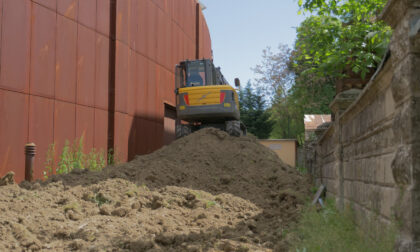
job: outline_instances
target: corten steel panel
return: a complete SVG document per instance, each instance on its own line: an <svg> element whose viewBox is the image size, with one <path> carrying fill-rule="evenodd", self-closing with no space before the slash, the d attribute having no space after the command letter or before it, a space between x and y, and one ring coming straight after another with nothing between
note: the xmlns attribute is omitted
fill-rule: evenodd
<svg viewBox="0 0 420 252"><path fill-rule="evenodd" d="M160 9L158 8L156 14L157 12L157 29L155 32L157 35L157 43L156 41L157 49L157 57L156 59L158 63L164 64L165 60L165 42L167 39L167 37L165 33L166 28L165 27L165 20L166 16L164 12Z"/></svg>
<svg viewBox="0 0 420 252"><path fill-rule="evenodd" d="M62 151L65 144L66 140L71 144L75 141L76 125L76 105L72 103L64 102L56 100L54 107L54 140L56 152L56 159L58 162L58 158Z"/></svg>
<svg viewBox="0 0 420 252"><path fill-rule="evenodd" d="M85 27L81 25L78 25L78 38L77 49L78 53L77 58L77 103L83 105L90 106L94 106L95 78L95 54L96 40L94 31Z"/></svg>
<svg viewBox="0 0 420 252"><path fill-rule="evenodd" d="M168 6L167 0L152 0L160 9L166 13L167 11L167 4Z"/></svg>
<svg viewBox="0 0 420 252"><path fill-rule="evenodd" d="M147 95L148 67L148 59L146 58L142 55L138 54L137 57L137 77L138 81L136 93L136 115L141 116L146 116L146 111L147 101L146 99Z"/></svg>
<svg viewBox="0 0 420 252"><path fill-rule="evenodd" d="M94 148L100 151L103 150L107 153L107 148L108 128L108 111L100 109L95 109L95 121L94 142Z"/></svg>
<svg viewBox="0 0 420 252"><path fill-rule="evenodd" d="M128 26L129 24L129 29L128 33L129 43L130 48L137 52L139 51L139 49L136 44L137 40L137 34L139 27L138 28L139 22L139 13L138 11L139 1L135 0L131 0L130 2L129 15Z"/></svg>
<svg viewBox="0 0 420 252"><path fill-rule="evenodd" d="M155 114L157 121L162 121L163 119L163 111L164 113L163 106L163 100L162 95L164 91L163 89L165 89L165 85L162 74L164 69L161 66L157 65L156 70L156 74L155 103Z"/></svg>
<svg viewBox="0 0 420 252"><path fill-rule="evenodd" d="M96 27L97 31L109 37L110 19L110 0L97 0L97 12Z"/></svg>
<svg viewBox="0 0 420 252"><path fill-rule="evenodd" d="M147 39L147 53L148 57L154 60L156 60L157 48L157 11L158 10L157 6L150 1L148 1L147 24L147 31L146 35Z"/></svg>
<svg viewBox="0 0 420 252"><path fill-rule="evenodd" d="M34 4L32 8L32 19L31 56L30 85L30 93L33 94L50 97L54 97L55 71L56 69L55 60L56 30L56 13L40 5Z"/></svg>
<svg viewBox="0 0 420 252"><path fill-rule="evenodd" d="M135 37L135 39L136 47L137 51L144 55L147 55L148 51L147 50L147 36L146 36L148 28L148 9L149 1L147 0L143 0L141 1L137 1L137 18L138 24L137 22L138 30Z"/></svg>
<svg viewBox="0 0 420 252"><path fill-rule="evenodd" d="M33 2L37 3L43 6L53 10L55 11L56 9L56 1L58 0L33 0ZM61 1L63 0L59 0L57 1Z"/></svg>
<svg viewBox="0 0 420 252"><path fill-rule="evenodd" d="M28 106L29 100L28 95L4 90L0 90L0 113L1 117L0 124L0 176L2 176L9 171L14 171L16 181L19 182L23 180L25 176L24 167L25 156L24 153L24 147L27 142L28 136Z"/></svg>
<svg viewBox="0 0 420 252"><path fill-rule="evenodd" d="M163 84L162 86L164 87L162 91L163 91L162 98L163 100L172 104L173 105L174 104L175 96L174 90L175 86L174 82L172 80L172 73L168 71L165 69L162 74L163 79L162 80Z"/></svg>
<svg viewBox="0 0 420 252"><path fill-rule="evenodd" d="M56 99L75 103L76 99L76 86L77 44L77 23L65 17L58 15L57 18L57 30L56 53L56 64L55 71L56 69L55 94Z"/></svg>
<svg viewBox="0 0 420 252"><path fill-rule="evenodd" d="M125 114L117 112L115 114L115 130L114 134L115 138L115 152L118 157L119 160L123 162L127 160L128 148L128 143L129 133L131 125L129 121L129 116Z"/></svg>
<svg viewBox="0 0 420 252"><path fill-rule="evenodd" d="M129 23L130 5L130 1L128 0L118 0L117 3L117 10L116 25L116 29L117 39L125 44L129 44L128 36L129 30Z"/></svg>
<svg viewBox="0 0 420 252"><path fill-rule="evenodd" d="M128 83L127 98L127 113L132 116L135 115L136 110L137 94L138 83L137 74L137 55L135 51L131 50L129 52L129 70Z"/></svg>
<svg viewBox="0 0 420 252"><path fill-rule="evenodd" d="M0 0L0 36L2 33L2 25L3 9L3 0ZM1 53L1 38L0 40L0 55Z"/></svg>
<svg viewBox="0 0 420 252"><path fill-rule="evenodd" d="M136 136L132 136L132 132L131 130L134 126L135 128L135 117L134 117L130 115L126 115L125 119L126 121L126 127L124 137L126 137L126 141L125 145L127 146L126 153L127 157L127 161L131 161L134 157L136 154L136 140L137 142Z"/></svg>
<svg viewBox="0 0 420 252"><path fill-rule="evenodd" d="M167 11L169 19L170 17L171 22L173 21L174 17L174 11L175 5L175 1L168 1L167 7L168 7Z"/></svg>
<svg viewBox="0 0 420 252"><path fill-rule="evenodd" d="M156 131L154 132L156 132L154 144L154 151L158 150L161 146L162 148L164 137L164 124L163 119L162 117L162 121L158 123L155 123L155 127Z"/></svg>
<svg viewBox="0 0 420 252"><path fill-rule="evenodd" d="M108 84L109 76L109 44L110 40L106 37L98 33L96 35L96 55L95 53L96 60L95 67L96 65L95 90L95 107L103 109L108 111L108 98L109 82Z"/></svg>
<svg viewBox="0 0 420 252"><path fill-rule="evenodd" d="M145 120L140 117L135 117L134 124L130 132L130 137L134 137L136 139L135 150L136 150L136 154L145 154L146 152L147 145L146 144L146 139L147 133L145 129Z"/></svg>
<svg viewBox="0 0 420 252"><path fill-rule="evenodd" d="M178 27L177 26L174 22L171 22L171 38L170 51L171 63L173 66L171 70L174 71L175 65L178 64L177 59L178 59L177 55L178 53L176 49L177 49L179 41L179 34L177 31Z"/></svg>
<svg viewBox="0 0 420 252"><path fill-rule="evenodd" d="M84 145L84 150L86 153L90 152L93 147L94 133L94 108L78 105L76 105L76 138L80 139L83 135Z"/></svg>
<svg viewBox="0 0 420 252"><path fill-rule="evenodd" d="M84 25L92 29L96 29L96 4L97 0L81 0L80 2L79 0L78 18L79 22Z"/></svg>
<svg viewBox="0 0 420 252"><path fill-rule="evenodd" d="M194 39L195 38L195 34L196 18L195 20L196 6L195 1L190 0L186 0L186 4L184 20L184 30L187 35L190 39Z"/></svg>
<svg viewBox="0 0 420 252"><path fill-rule="evenodd" d="M156 65L153 61L149 61L148 64L148 69L147 94L146 101L147 99L146 112L146 117L147 117L151 118L155 116L156 112L156 106L155 108L156 98L157 85L156 82L156 70L157 66Z"/></svg>
<svg viewBox="0 0 420 252"><path fill-rule="evenodd" d="M173 3L172 16L173 19L176 24L180 25L180 20L182 5L177 3Z"/></svg>
<svg viewBox="0 0 420 252"><path fill-rule="evenodd" d="M116 52L116 71L115 94L115 110L122 113L127 113L127 92L128 88L129 60L129 49L127 45L121 43L121 42L117 41Z"/></svg>
<svg viewBox="0 0 420 252"><path fill-rule="evenodd" d="M77 20L78 8L78 4L79 0L57 0L57 12L62 15L71 19L76 20ZM103 1L105 0L100 0ZM83 1L85 0L81 0Z"/></svg>
<svg viewBox="0 0 420 252"><path fill-rule="evenodd" d="M2 33L1 40L2 38L1 59L0 86L12 90L24 92L29 92L29 78L30 56L30 44L31 12L31 4L30 0L12 1L3 1Z"/></svg>
<svg viewBox="0 0 420 252"><path fill-rule="evenodd" d="M166 37L165 36L164 47L164 61L163 65L169 70L171 71L174 67L174 66L171 61L172 59L171 54L172 34L171 32L172 22L168 15L166 13L165 20L165 29L164 33Z"/></svg>
<svg viewBox="0 0 420 252"><path fill-rule="evenodd" d="M42 178L45 164L47 151L50 144L53 144L54 140L53 136L54 130L54 100L37 96L33 96L31 95L29 99L30 100L29 117L29 133L28 142L32 142L36 144L36 154L34 162L33 173L33 178L35 179Z"/></svg>

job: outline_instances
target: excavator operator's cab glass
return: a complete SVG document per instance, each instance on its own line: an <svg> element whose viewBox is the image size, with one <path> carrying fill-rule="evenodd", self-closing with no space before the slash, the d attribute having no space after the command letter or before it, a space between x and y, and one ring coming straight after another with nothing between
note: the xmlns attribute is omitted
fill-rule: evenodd
<svg viewBox="0 0 420 252"><path fill-rule="evenodd" d="M194 61L192 62L188 62L186 66L186 72L187 76L186 81L186 87L202 86L206 85L205 65L203 61Z"/></svg>
<svg viewBox="0 0 420 252"><path fill-rule="evenodd" d="M177 65L175 71L175 88L177 89L181 88L185 86L185 67L182 66L184 65Z"/></svg>

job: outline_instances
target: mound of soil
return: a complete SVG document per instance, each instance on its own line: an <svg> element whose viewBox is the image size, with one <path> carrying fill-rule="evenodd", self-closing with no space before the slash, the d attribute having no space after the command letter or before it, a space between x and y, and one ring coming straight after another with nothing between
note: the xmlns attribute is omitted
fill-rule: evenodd
<svg viewBox="0 0 420 252"><path fill-rule="evenodd" d="M232 137L222 131L207 128L178 140L149 155L139 156L131 162L105 168L102 172L76 171L64 176L55 176L44 182L0 186L0 251L29 249L36 250L70 250L111 251L115 250L146 251L280 251L288 249L284 237L284 232L298 217L309 188L308 180L279 159L275 153L260 144L252 137Z"/></svg>

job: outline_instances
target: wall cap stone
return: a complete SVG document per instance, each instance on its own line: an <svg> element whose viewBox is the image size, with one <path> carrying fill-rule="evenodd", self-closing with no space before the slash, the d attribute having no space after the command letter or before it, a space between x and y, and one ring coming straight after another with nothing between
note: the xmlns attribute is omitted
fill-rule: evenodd
<svg viewBox="0 0 420 252"><path fill-rule="evenodd" d="M343 111L347 109L359 96L362 91L359 89L350 89L337 94L336 96L329 106L330 108L335 114L339 112L339 111Z"/></svg>

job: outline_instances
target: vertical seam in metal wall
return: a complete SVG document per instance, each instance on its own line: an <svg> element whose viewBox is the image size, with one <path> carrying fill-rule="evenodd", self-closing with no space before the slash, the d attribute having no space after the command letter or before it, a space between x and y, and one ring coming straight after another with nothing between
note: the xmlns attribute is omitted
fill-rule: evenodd
<svg viewBox="0 0 420 252"><path fill-rule="evenodd" d="M95 139L95 135L96 127L95 129L96 115L95 111L96 109L96 76L97 78L96 72L97 68L96 67L97 62L96 58L97 50L96 52L97 44L97 25L98 7L97 1L95 1L95 26L94 33L95 31L94 46L95 46L94 51L94 83L93 102L94 100L93 107L93 113L94 111L93 120L93 135L92 144L93 148L96 148Z"/></svg>
<svg viewBox="0 0 420 252"><path fill-rule="evenodd" d="M54 89L53 108L53 121L52 119L53 126L52 130L53 140L53 144L55 144L55 118L56 96L56 83L57 73L56 69L57 63L57 44L58 26L58 7L56 4L56 8L55 15L56 15L55 32L54 36L55 42L55 48L54 63L55 61L54 68L54 83L53 87Z"/></svg>
<svg viewBox="0 0 420 252"><path fill-rule="evenodd" d="M75 17L76 25L76 61L75 82L76 80L75 87L75 97L74 104L75 108L74 119L74 127L75 125L74 132L74 137L76 140L77 134L77 99L78 97L77 92L78 78L79 66L78 68L79 56L79 11L80 13L79 7L80 9L79 1L77 1L77 11L76 13L77 17Z"/></svg>
<svg viewBox="0 0 420 252"><path fill-rule="evenodd" d="M116 60L116 18L117 0L110 0L110 10L109 39L108 78L108 134L107 145L108 153L112 149L115 153L114 146L114 139L115 117L115 82Z"/></svg>
<svg viewBox="0 0 420 252"><path fill-rule="evenodd" d="M200 48L199 47L200 39L199 41L200 31L200 27L199 29L200 21L200 5L197 1L196 6L196 59L199 59Z"/></svg>
<svg viewBox="0 0 420 252"><path fill-rule="evenodd" d="M31 71L32 47L32 36L33 24L32 20L33 16L33 4L32 0L30 2L30 16L29 23L30 21L29 38L29 69L28 74L26 77L28 78L27 82L28 80L28 110L26 116L28 121L27 122L27 127L28 125L27 131L27 135L26 142L29 142L29 135L30 121L29 114L30 116L30 111L31 91ZM25 8L26 10L26 5Z"/></svg>
<svg viewBox="0 0 420 252"><path fill-rule="evenodd" d="M3 47L2 40L3 31L4 9L4 3L5 2L1 1L1 18L0 23L1 21L0 34L0 76L2 71L2 66L1 62L2 52L1 48Z"/></svg>

